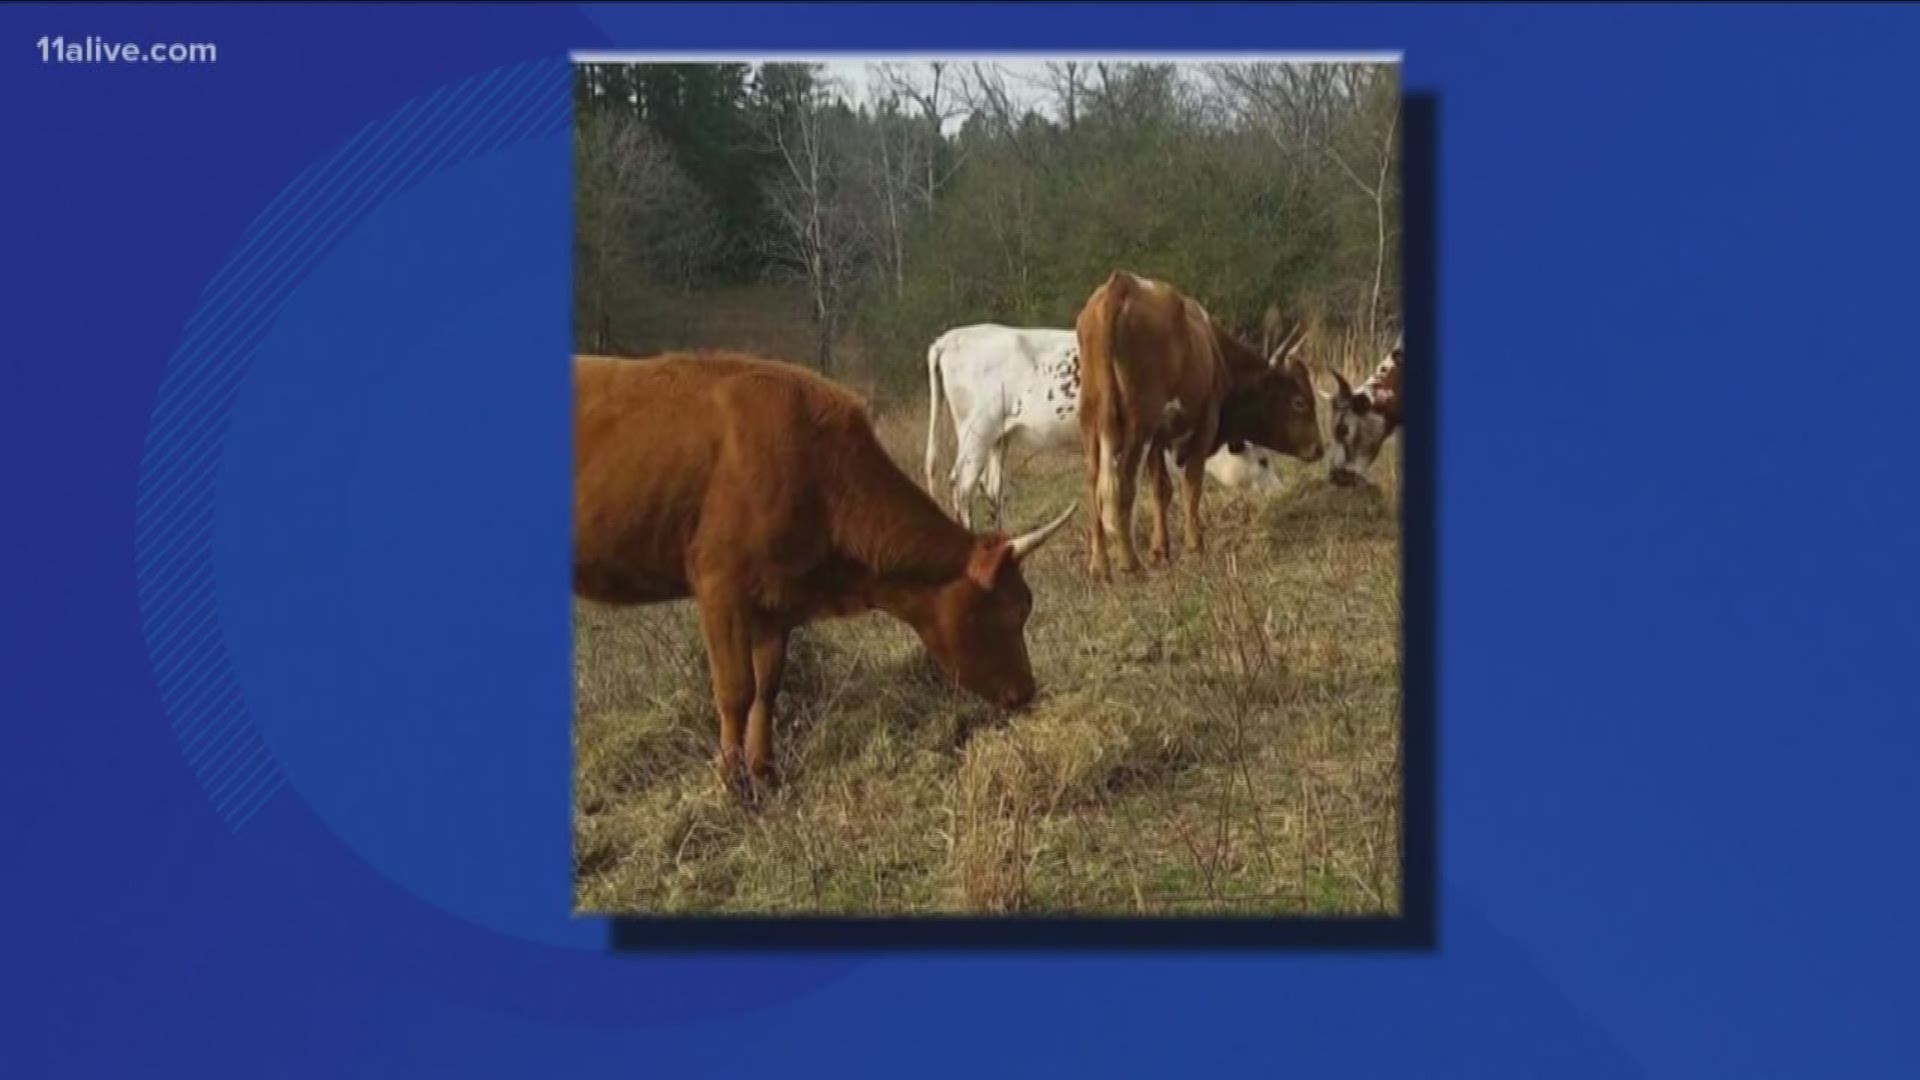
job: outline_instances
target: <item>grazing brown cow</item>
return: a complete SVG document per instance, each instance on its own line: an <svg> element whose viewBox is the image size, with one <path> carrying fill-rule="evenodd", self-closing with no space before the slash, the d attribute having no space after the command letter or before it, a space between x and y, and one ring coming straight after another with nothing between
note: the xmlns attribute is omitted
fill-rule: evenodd
<svg viewBox="0 0 1920 1080"><path fill-rule="evenodd" d="M1332 373L1337 385L1331 396L1334 441L1329 465L1331 481L1344 485L1353 485L1372 464L1385 442L1400 426L1404 338L1402 334L1387 355L1356 392L1338 372Z"/></svg>
<svg viewBox="0 0 1920 1080"><path fill-rule="evenodd" d="M1185 500L1185 539L1190 551L1204 552L1198 509L1207 459L1223 446L1237 452L1250 443L1313 462L1324 452L1311 376L1297 356L1304 339L1296 333L1266 358L1217 325L1202 306L1168 284L1117 270L1090 295L1075 323L1081 351L1083 387L1080 418L1090 511L1089 568L1096 578L1110 578L1106 533L1119 535L1123 571L1136 572L1140 566L1131 526L1137 478L1144 458L1154 497L1151 554L1156 561L1171 562L1167 521L1171 491L1164 455L1170 450L1181 467Z"/></svg>
<svg viewBox="0 0 1920 1080"><path fill-rule="evenodd" d="M722 769L735 786L771 777L774 712L789 632L810 620L880 609L910 624L943 671L959 685L1007 709L1024 707L1036 690L1023 634L1033 601L1018 564L1063 524L1073 508L1038 530L1019 537L975 536L954 522L885 454L857 397L801 367L733 354L679 354L644 360L576 357L574 591L583 598L614 603L647 603L693 598L698 606L719 717Z"/></svg>

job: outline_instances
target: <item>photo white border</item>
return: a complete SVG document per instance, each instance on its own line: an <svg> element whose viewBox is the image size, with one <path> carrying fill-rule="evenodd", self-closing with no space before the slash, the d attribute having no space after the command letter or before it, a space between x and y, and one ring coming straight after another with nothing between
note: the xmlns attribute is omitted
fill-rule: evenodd
<svg viewBox="0 0 1920 1080"><path fill-rule="evenodd" d="M932 60L995 62L1014 61L1161 62L1404 63L1403 51L1254 52L1156 51L1129 52L1041 50L1018 53L904 49L897 51L848 50L687 51L683 52L636 50L571 50L567 56L575 63L688 63L775 61L798 62Z"/></svg>

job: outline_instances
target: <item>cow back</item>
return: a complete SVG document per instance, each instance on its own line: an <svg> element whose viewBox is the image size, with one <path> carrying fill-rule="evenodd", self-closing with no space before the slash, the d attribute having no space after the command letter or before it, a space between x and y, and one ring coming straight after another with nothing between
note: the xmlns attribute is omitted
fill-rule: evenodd
<svg viewBox="0 0 1920 1080"><path fill-rule="evenodd" d="M1091 296L1077 324L1081 346L1082 378L1088 394L1114 395L1129 425L1157 426L1171 403L1193 418L1216 410L1225 382L1221 358L1212 338L1211 322L1203 307L1168 284L1117 271Z"/></svg>
<svg viewBox="0 0 1920 1080"><path fill-rule="evenodd" d="M827 535L824 504L815 473L829 453L822 439L862 411L856 398L795 365L721 353L677 354L642 360L584 357L576 358L574 583L580 595L624 603L688 596L695 576L736 555L760 576L779 575L784 561L816 559ZM774 562L750 563L753 555L777 552Z"/></svg>
<svg viewBox="0 0 1920 1080"><path fill-rule="evenodd" d="M860 608L865 599L848 595L849 576L880 573L950 577L964 564L973 539L886 455L857 396L797 365L727 353L700 353L641 360L576 359L575 589L581 596L620 603L685 598L716 582L752 600L761 610L801 619L823 611Z"/></svg>

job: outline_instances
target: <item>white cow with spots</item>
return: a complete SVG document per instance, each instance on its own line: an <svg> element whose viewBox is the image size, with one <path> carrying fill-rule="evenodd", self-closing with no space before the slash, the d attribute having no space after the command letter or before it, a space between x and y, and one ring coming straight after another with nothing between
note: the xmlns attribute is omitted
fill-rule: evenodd
<svg viewBox="0 0 1920 1080"><path fill-rule="evenodd" d="M978 324L952 329L935 340L927 352L930 404L925 470L926 489L934 493L939 419L944 404L956 431L956 457L948 476L950 502L962 523L972 527L970 497L983 484L997 522L1005 502L1005 455L1016 445L1030 450L1079 447L1080 357L1076 332L1071 329L1020 328L994 324ZM1271 491L1280 486L1275 453L1250 444L1238 453L1223 447L1207 461L1207 474L1224 487Z"/></svg>

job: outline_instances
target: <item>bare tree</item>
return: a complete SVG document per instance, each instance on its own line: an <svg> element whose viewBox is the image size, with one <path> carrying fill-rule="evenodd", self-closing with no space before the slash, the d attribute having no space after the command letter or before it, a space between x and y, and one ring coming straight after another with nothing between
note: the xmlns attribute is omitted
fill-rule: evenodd
<svg viewBox="0 0 1920 1080"><path fill-rule="evenodd" d="M1013 102L1006 71L997 64L974 62L969 67L963 83L962 95L970 112L984 121L995 135L1008 140L1019 148L1019 114Z"/></svg>
<svg viewBox="0 0 1920 1080"><path fill-rule="evenodd" d="M1023 165L1030 169L1042 169L1048 164L1048 149L1036 135L1036 128L1032 121L1037 114L1014 89L1026 80L1016 79L1002 64L974 62L969 65L961 82L960 95L973 119L993 138L1011 149Z"/></svg>
<svg viewBox="0 0 1920 1080"><path fill-rule="evenodd" d="M1211 66L1216 85L1241 104L1247 115L1285 152L1324 157L1369 204L1374 228L1371 284L1364 324L1371 335L1378 323L1397 192L1395 166L1398 159L1398 91L1393 70L1379 65L1238 63Z"/></svg>
<svg viewBox="0 0 1920 1080"><path fill-rule="evenodd" d="M1117 63L1097 62L1093 68L1099 84L1089 95L1111 121L1123 119L1136 123L1164 122L1178 124L1197 118L1197 111L1188 86L1178 65L1167 63L1131 62Z"/></svg>
<svg viewBox="0 0 1920 1080"><path fill-rule="evenodd" d="M961 159L956 152L943 164L941 150L945 145L944 130L946 123L967 113L956 73L945 61L930 61L923 65L885 63L872 66L879 82L902 100L913 105L920 115L921 135L917 149L920 159L918 194L922 209L930 209L938 192L960 167Z"/></svg>
<svg viewBox="0 0 1920 1080"><path fill-rule="evenodd" d="M868 92L873 117L865 138L863 171L875 211L873 216L880 234L872 238L887 275L891 278L896 298L905 293L905 235L914 206L916 178L922 176L921 160L928 153L920 129L904 116L899 93L893 90L874 88Z"/></svg>
<svg viewBox="0 0 1920 1080"><path fill-rule="evenodd" d="M1077 127L1081 104L1091 85L1090 65L1080 61L1047 62L1044 69L1044 74L1030 81L1038 88L1052 97L1067 131L1071 132Z"/></svg>
<svg viewBox="0 0 1920 1080"><path fill-rule="evenodd" d="M617 345L613 322L620 286L633 278L668 283L685 290L717 256L721 246L720 234L707 200L675 162L665 142L631 114L615 110L596 110L580 119L576 136L576 311L586 347L605 351Z"/></svg>
<svg viewBox="0 0 1920 1080"><path fill-rule="evenodd" d="M865 219L857 173L854 119L825 86L816 86L798 108L768 123L762 134L778 165L766 187L766 199L777 226L767 238L767 254L773 262L807 283L817 333L816 364L823 373L832 371L832 343L845 311L848 288L868 253L874 230Z"/></svg>

